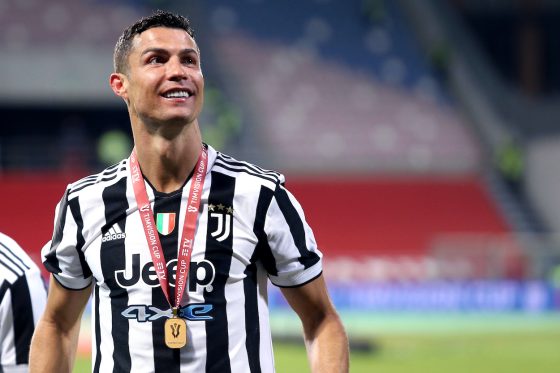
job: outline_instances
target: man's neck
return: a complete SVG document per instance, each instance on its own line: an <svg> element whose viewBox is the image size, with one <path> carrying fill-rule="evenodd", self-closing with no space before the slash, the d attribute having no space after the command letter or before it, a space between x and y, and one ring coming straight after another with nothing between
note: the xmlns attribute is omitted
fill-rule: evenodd
<svg viewBox="0 0 560 373"><path fill-rule="evenodd" d="M193 122L179 130L172 136L168 136L158 132L150 132L146 131L140 126L133 128L135 144L138 160L143 174L157 191L167 193L175 191L182 187L194 168L202 147L202 141L197 122Z"/></svg>

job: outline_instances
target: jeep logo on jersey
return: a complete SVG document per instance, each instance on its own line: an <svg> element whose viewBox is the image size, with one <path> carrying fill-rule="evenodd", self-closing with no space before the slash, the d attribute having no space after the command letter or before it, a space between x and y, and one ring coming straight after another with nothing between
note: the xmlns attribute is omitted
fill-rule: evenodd
<svg viewBox="0 0 560 373"><path fill-rule="evenodd" d="M220 203L221 204L216 205L210 204L208 207L210 213L210 217L217 219L217 227L215 231L211 232L211 236L215 238L219 242L221 242L228 238L231 232L231 220L233 213L233 208L224 205Z"/></svg>
<svg viewBox="0 0 560 373"><path fill-rule="evenodd" d="M147 285L153 287L158 287L160 285L153 263L150 261L140 268L140 254L132 254L131 268L128 268L115 271L115 279L118 285L123 288L131 287L135 285L141 280ZM213 289L212 283L215 277L215 268L212 263L206 260L196 262L191 262L189 270L188 279L189 284L188 289L189 292L196 292L199 286L210 293ZM175 276L177 264L177 259L173 259L167 263L167 270L171 275L169 280L171 286L175 286Z"/></svg>

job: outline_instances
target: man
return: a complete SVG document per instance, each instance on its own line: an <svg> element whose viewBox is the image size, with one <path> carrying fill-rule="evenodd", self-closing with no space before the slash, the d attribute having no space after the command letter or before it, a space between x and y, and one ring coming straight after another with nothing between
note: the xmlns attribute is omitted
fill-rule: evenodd
<svg viewBox="0 0 560 373"><path fill-rule="evenodd" d="M22 373L28 371L29 347L34 329L45 307L47 296L46 288L39 269L33 261L15 241L0 232L0 372L9 373Z"/></svg>
<svg viewBox="0 0 560 373"><path fill-rule="evenodd" d="M115 71L110 77L110 84L115 94L124 99L128 107L135 147L130 157L98 174L83 179L69 186L56 211L56 224L52 242L43 249L45 266L53 275L47 308L33 339L31 357L33 372L70 372L74 356L81 314L93 287L93 372L269 372L274 371L266 293L267 277L276 285L281 286L288 301L301 318L312 371L318 372L343 372L348 370L347 340L342 324L329 299L322 276L321 255L300 206L285 188L282 175L227 156L202 143L198 122L203 103L204 83L200 61L200 52L188 21L181 16L159 11L126 29L115 47Z"/></svg>

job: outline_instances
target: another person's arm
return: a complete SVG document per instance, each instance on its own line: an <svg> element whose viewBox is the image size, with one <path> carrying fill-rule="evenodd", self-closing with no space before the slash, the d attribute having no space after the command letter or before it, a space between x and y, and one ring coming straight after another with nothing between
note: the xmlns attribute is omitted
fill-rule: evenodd
<svg viewBox="0 0 560 373"><path fill-rule="evenodd" d="M63 287L51 276L49 292L45 311L37 326L32 340L30 354L30 373L44 373L51 372L55 373L72 372L77 346L81 317L91 293L91 286L81 290L70 290Z"/></svg>
<svg viewBox="0 0 560 373"><path fill-rule="evenodd" d="M340 319L329 297L322 274L314 280L302 286L289 288L282 288L283 293L288 302L301 319L303 327L305 342L312 372L330 373L328 372L349 372L349 362L348 339Z"/></svg>

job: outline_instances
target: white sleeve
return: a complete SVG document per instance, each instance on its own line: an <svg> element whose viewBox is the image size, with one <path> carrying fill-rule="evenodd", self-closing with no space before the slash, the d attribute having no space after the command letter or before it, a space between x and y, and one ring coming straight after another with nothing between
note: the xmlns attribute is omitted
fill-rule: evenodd
<svg viewBox="0 0 560 373"><path fill-rule="evenodd" d="M81 221L81 212L79 211L78 196L75 196L73 201L68 201L68 189L57 206L55 213L55 226L52 240L48 242L41 250L42 258L44 264L47 270L52 273L57 281L66 288L74 290L79 290L87 287L92 281L91 271L84 258L82 250L83 242L83 238L82 233L77 221Z"/></svg>

